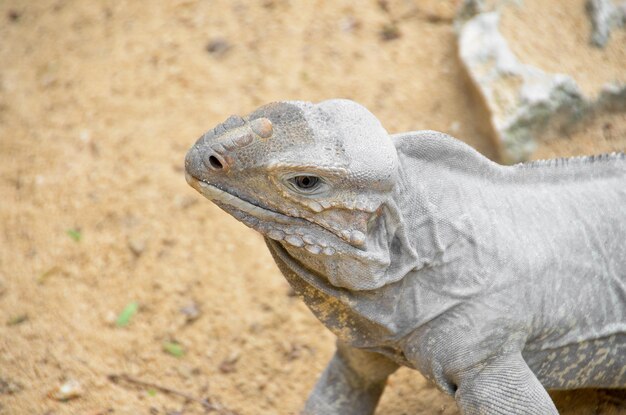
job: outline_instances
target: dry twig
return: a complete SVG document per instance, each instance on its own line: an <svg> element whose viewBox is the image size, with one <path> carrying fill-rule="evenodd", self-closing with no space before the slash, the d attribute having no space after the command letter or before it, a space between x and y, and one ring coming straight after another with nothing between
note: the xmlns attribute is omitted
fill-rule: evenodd
<svg viewBox="0 0 626 415"><path fill-rule="evenodd" d="M219 415L238 415L237 413L229 409L218 403L212 403L209 398L198 398L186 393L154 383L136 379L126 374L112 374L107 377L113 383L118 384L124 382L140 386L145 388L149 388L160 391L164 393L181 397L190 402L195 402L201 405L207 413L214 411Z"/></svg>

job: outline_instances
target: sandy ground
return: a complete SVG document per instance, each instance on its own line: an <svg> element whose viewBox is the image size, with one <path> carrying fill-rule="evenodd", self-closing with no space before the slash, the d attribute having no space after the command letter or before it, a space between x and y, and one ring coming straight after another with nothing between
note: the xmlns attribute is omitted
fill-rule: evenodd
<svg viewBox="0 0 626 415"><path fill-rule="evenodd" d="M455 1L389 1L386 9L376 2L268 0L252 2L222 0L153 2L75 1L0 1L0 336L0 414L202 414L201 405L150 386L110 381L109 375L125 375L205 399L239 414L295 414L333 351L333 336L293 297L258 235L204 200L186 185L181 171L185 151L201 133L233 113L243 114L266 102L282 99L320 100L336 96L354 99L369 107L392 132L420 129L439 129L463 139L489 157L497 159L483 107L473 95L457 59L452 24ZM401 370L391 377L377 414L458 414L453 400L437 391L415 372ZM620 114L595 118L538 150L538 156L595 153L622 146L626 128L626 119ZM610 392L580 391L554 395L563 414L625 414L623 396ZM80 382L82 396L64 403L51 399L47 394L69 379ZM114 325L116 316L132 301L140 307L125 328ZM180 358L163 351L164 342L177 342L185 353ZM585 85L595 85L594 71L589 71ZM580 31L589 33L584 19ZM624 37L614 36L609 47ZM540 59L527 49L528 58Z"/></svg>

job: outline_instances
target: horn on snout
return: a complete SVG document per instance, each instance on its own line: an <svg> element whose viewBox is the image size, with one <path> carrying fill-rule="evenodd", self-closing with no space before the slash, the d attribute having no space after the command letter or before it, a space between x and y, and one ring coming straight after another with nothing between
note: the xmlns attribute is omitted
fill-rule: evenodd
<svg viewBox="0 0 626 415"><path fill-rule="evenodd" d="M250 122L250 127L255 134L262 138L268 138L272 135L273 131L273 127L271 121L267 118L258 118Z"/></svg>

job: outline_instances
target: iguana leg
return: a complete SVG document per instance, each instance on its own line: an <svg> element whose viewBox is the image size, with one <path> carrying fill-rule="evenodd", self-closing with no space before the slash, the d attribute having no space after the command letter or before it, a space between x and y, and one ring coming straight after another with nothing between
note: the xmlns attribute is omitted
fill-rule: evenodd
<svg viewBox="0 0 626 415"><path fill-rule="evenodd" d="M302 415L364 415L373 414L379 399L384 389L387 377L397 369L398 365L382 355L353 348L338 342L336 352L316 384L305 405Z"/></svg>
<svg viewBox="0 0 626 415"><path fill-rule="evenodd" d="M527 365L520 353L496 358L480 368L470 371L459 377L458 382L458 388L454 395L462 415L547 415L551 414L558 415L558 412L547 392Z"/></svg>

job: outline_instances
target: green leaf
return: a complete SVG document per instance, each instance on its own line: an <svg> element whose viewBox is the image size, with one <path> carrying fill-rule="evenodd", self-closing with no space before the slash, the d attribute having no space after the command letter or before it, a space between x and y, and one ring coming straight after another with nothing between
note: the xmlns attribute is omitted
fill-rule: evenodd
<svg viewBox="0 0 626 415"><path fill-rule="evenodd" d="M138 310L139 306L138 302L129 302L123 310L119 315L116 321L116 325L119 327L123 327L128 325L131 319Z"/></svg>
<svg viewBox="0 0 626 415"><path fill-rule="evenodd" d="M21 314L10 317L7 323L8 326L12 326L20 324L28 320L28 315L24 313L25 314Z"/></svg>
<svg viewBox="0 0 626 415"><path fill-rule="evenodd" d="M78 242L81 240L82 236L81 232L79 230L75 229L69 229L65 232L76 242Z"/></svg>
<svg viewBox="0 0 626 415"><path fill-rule="evenodd" d="M148 389L147 392L148 395L152 397L156 396L157 395L157 391L154 389Z"/></svg>
<svg viewBox="0 0 626 415"><path fill-rule="evenodd" d="M167 341L163 343L163 350L172 355L176 357L182 357L185 353L183 347L179 344L175 342L167 342Z"/></svg>

